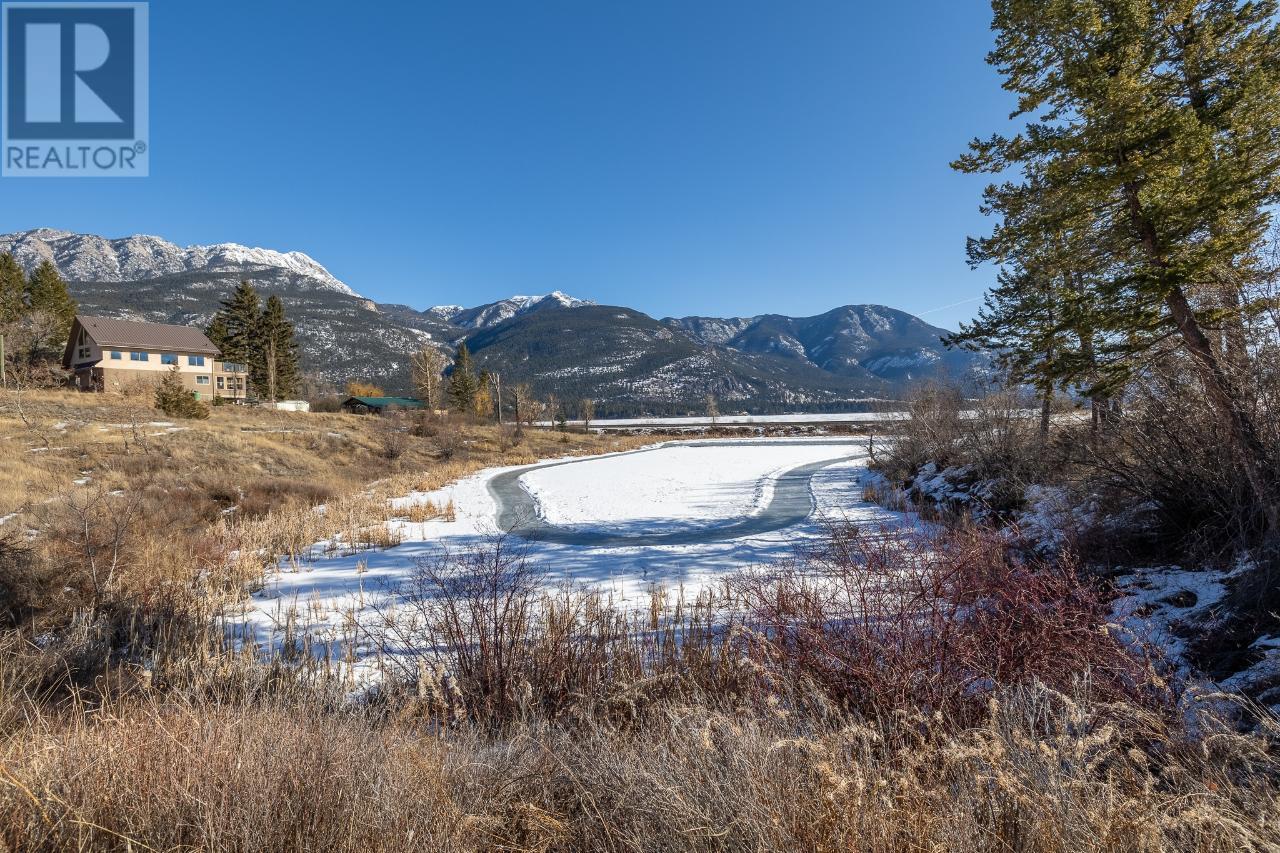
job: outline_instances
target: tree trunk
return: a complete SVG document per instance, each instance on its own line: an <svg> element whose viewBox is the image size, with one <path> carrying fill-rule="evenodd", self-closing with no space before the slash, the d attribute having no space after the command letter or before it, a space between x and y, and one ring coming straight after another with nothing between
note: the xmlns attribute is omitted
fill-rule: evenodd
<svg viewBox="0 0 1280 853"><path fill-rule="evenodd" d="M1047 445L1050 432L1052 393L1052 388L1047 388L1042 391L1042 396L1040 420L1040 435L1042 444Z"/></svg>
<svg viewBox="0 0 1280 853"><path fill-rule="evenodd" d="M1231 380L1214 354L1209 340L1201 328L1187 299L1181 288L1173 286L1166 297L1166 303L1189 351L1197 363L1209 397L1226 421L1247 479L1267 518L1268 526L1273 530L1280 529L1280 510L1273 498L1266 451L1249 414L1236 392Z"/></svg>
<svg viewBox="0 0 1280 853"><path fill-rule="evenodd" d="M1098 375L1094 339L1094 331L1091 325L1083 320L1082 315L1076 314L1076 321L1072 324L1079 341L1081 356L1088 365L1087 374L1091 385L1097 384ZM1109 420L1110 401L1107 394L1095 391L1090 397L1091 435L1095 440ZM1083 301L1085 288L1077 273L1068 271L1069 286Z"/></svg>
<svg viewBox="0 0 1280 853"><path fill-rule="evenodd" d="M1186 347L1196 364L1208 397L1227 431L1253 497L1262 511L1268 528L1272 532L1280 530L1280 506L1274 497L1265 448L1252 421L1228 375L1215 355L1212 346L1180 284L1170 280L1168 263L1161 252L1154 226L1146 217L1135 185L1129 182L1124 188L1131 221L1140 236L1142 248L1150 262L1163 273L1164 302Z"/></svg>

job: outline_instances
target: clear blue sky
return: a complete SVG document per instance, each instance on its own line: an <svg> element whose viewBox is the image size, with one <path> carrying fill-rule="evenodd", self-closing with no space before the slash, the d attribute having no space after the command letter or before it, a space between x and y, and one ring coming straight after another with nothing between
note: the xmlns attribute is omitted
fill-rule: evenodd
<svg viewBox="0 0 1280 853"><path fill-rule="evenodd" d="M228 241L308 253L368 297L422 307L440 303L476 304L516 293L565 292L658 315L814 314L845 303L877 302L909 310L948 327L972 315L977 303L932 310L979 296L994 276L965 266L964 237L989 227L977 211L983 180L951 173L947 165L973 137L1004 128L1012 102L982 59L990 46L989 5L979 0L937 0L896 4L765 0L526 0L434 2L249 2L245 0L154 0L151 4L151 177L143 179L8 179L0 181L0 232L48 226L115 236L151 232L184 245Z"/></svg>

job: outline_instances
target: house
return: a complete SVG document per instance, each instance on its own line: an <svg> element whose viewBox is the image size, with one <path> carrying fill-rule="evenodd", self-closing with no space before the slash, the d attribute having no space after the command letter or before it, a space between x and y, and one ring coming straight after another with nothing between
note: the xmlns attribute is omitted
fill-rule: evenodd
<svg viewBox="0 0 1280 853"><path fill-rule="evenodd" d="M415 398L390 396L377 397L353 396L346 399L342 404L342 408L349 413L362 414L382 414L389 409L422 409L426 407L422 401Z"/></svg>
<svg viewBox="0 0 1280 853"><path fill-rule="evenodd" d="M155 384L165 372L177 367L184 384L199 399L211 400L215 397L236 401L246 399L248 392L248 373L245 365L218 360L218 348L199 330L191 327L78 315L74 320L63 359L63 367L74 372L76 385L81 391L126 390L132 387Z"/></svg>

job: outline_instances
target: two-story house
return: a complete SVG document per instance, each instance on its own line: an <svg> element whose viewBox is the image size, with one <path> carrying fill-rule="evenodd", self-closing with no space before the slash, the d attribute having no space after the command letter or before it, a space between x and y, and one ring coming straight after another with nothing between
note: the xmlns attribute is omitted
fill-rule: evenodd
<svg viewBox="0 0 1280 853"><path fill-rule="evenodd" d="M232 400L245 400L248 394L247 371L244 365L218 360L218 348L199 330L191 327L151 323L80 315L74 319L63 360L65 369L74 371L77 386L84 391L124 390L141 385L154 385L165 372L177 367L184 384L199 399L211 400L216 397Z"/></svg>

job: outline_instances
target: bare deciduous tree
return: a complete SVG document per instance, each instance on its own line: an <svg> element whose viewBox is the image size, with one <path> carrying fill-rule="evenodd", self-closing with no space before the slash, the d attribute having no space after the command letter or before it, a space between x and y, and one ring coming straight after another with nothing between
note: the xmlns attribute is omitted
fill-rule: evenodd
<svg viewBox="0 0 1280 853"><path fill-rule="evenodd" d="M512 403L513 411L513 419L516 426L517 434L519 434L522 424L527 423L531 426L534 408L534 402L530 386L525 383L514 383L508 387L508 393Z"/></svg>
<svg viewBox="0 0 1280 853"><path fill-rule="evenodd" d="M431 345L425 345L412 355L410 360L413 385L416 393L430 411L440 408L442 374L447 362L445 355Z"/></svg>

